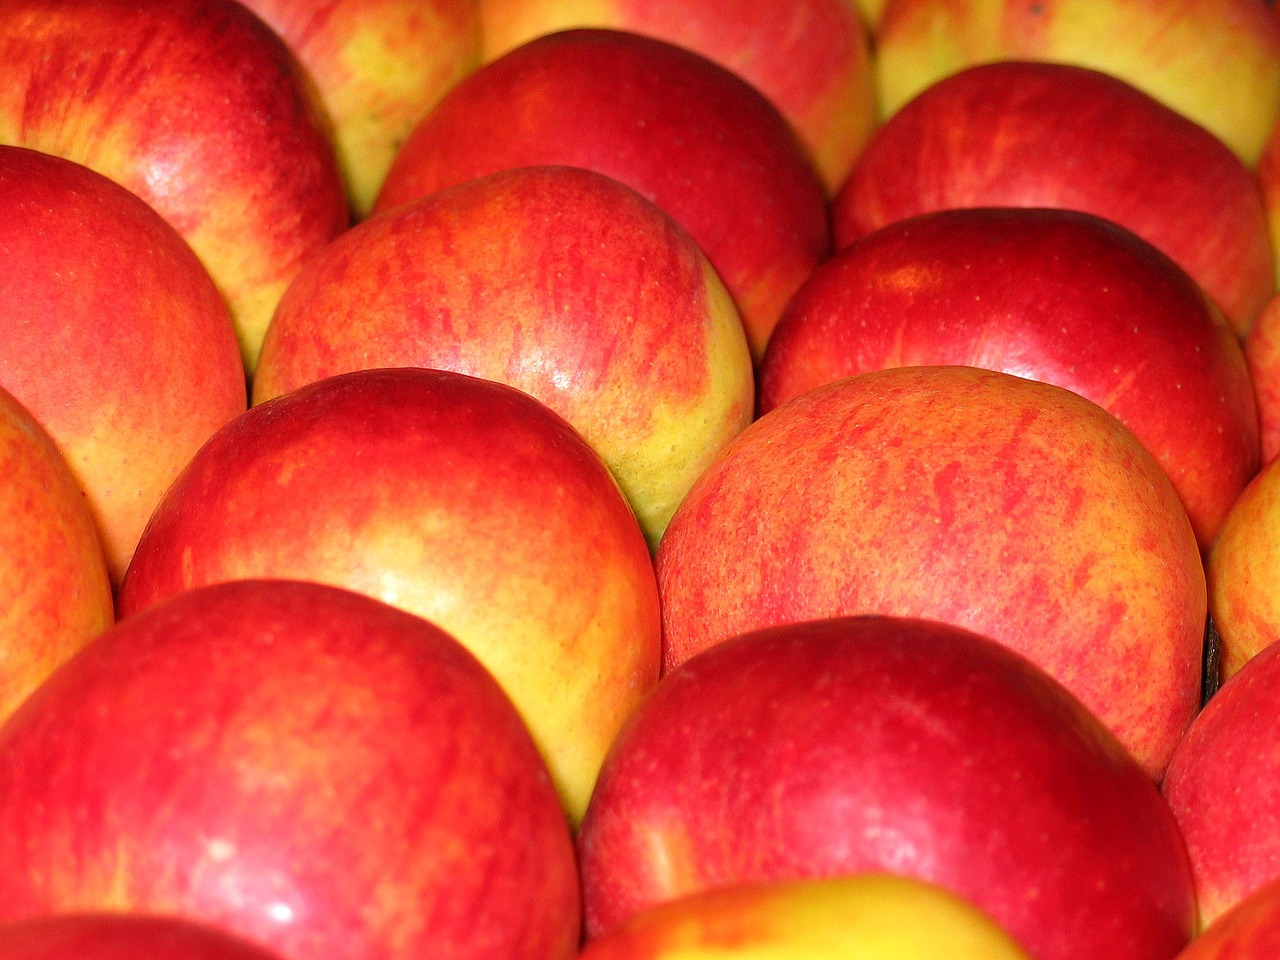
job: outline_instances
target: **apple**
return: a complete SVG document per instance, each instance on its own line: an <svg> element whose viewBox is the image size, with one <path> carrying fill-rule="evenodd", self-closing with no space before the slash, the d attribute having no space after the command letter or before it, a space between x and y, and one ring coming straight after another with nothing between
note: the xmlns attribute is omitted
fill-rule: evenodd
<svg viewBox="0 0 1280 960"><path fill-rule="evenodd" d="M1260 448L1262 464L1268 463L1280 455L1280 295L1276 295L1265 307L1244 342L1244 351L1254 386L1260 423Z"/></svg>
<svg viewBox="0 0 1280 960"><path fill-rule="evenodd" d="M873 371L816 388L767 414L738 436L701 476L673 517L656 556L663 621L664 662L668 670L721 641L752 629L839 615L874 614L924 617L957 624L1003 642L1043 667L1098 715L1156 780L1199 706L1207 595L1201 555L1185 510L1158 463L1119 421L1091 402L1059 386L961 365Z"/></svg>
<svg viewBox="0 0 1280 960"><path fill-rule="evenodd" d="M1257 0L1185 0L1173 4L1142 0L1056 0L1032 3L1021 0L888 0L876 33L876 70L882 113L888 116L936 81L977 63L1010 60L1061 62L1103 71L1133 85L1218 136L1250 168L1257 162L1271 127L1280 116L1280 27L1268 4Z"/></svg>
<svg viewBox="0 0 1280 960"><path fill-rule="evenodd" d="M330 375L372 367L414 366L448 369L510 384L534 396L568 420L599 453L622 489L654 547L676 507L716 452L751 421L754 398L753 365L739 315L722 283L695 242L660 209L620 182L578 167L532 167L490 174L393 209L348 231L310 261L287 291L267 331L253 388L258 403Z"/></svg>
<svg viewBox="0 0 1280 960"><path fill-rule="evenodd" d="M265 327L280 295L305 258L346 227L349 216L333 149L288 48L261 20L233 0L6 0L0 7L0 143L28 147L79 162L118 182L155 208L189 243L228 302L246 367L251 373Z"/></svg>
<svg viewBox="0 0 1280 960"><path fill-rule="evenodd" d="M927 213L890 224L846 248L817 270L794 297L773 335L760 368L760 408L764 413L817 385L890 366L960 364L984 367L1057 384L1082 394L1121 420L1161 464L1185 505L1203 551L1207 551L1236 497L1260 467L1258 412L1251 376L1238 339L1192 279L1166 256L1126 230L1092 215L1047 208L970 208Z"/></svg>
<svg viewBox="0 0 1280 960"><path fill-rule="evenodd" d="M549 164L585 167L626 183L672 216L701 246L735 300L756 359L789 298L830 250L825 189L799 140L777 109L745 81L704 57L663 41L623 31L580 29L538 38L483 66L457 84L413 131L394 161L374 208L378 213L455 184L507 168Z"/></svg>
<svg viewBox="0 0 1280 960"><path fill-rule="evenodd" d="M988 914L1038 960L1099 956L1111 960L1168 959L1188 940L1194 923L1194 897L1186 854L1168 806L1144 772L1075 698L1027 660L985 637L940 622L886 617L818 620L750 632L727 640L668 673L622 731L603 769L578 839L588 937L602 936L660 902L728 885L887 871L942 886Z"/></svg>
<svg viewBox="0 0 1280 960"><path fill-rule="evenodd" d="M117 623L56 672L0 730L0 918L11 921L48 913L115 911L173 916L217 927L291 960L407 960L414 957L567 960L575 954L580 932L580 892L569 826L527 729L491 675L459 643L433 624L365 596L316 583L270 580L229 583L193 590Z"/></svg>
<svg viewBox="0 0 1280 960"><path fill-rule="evenodd" d="M247 408L244 370L228 310L207 272L183 240L150 206L117 184L79 164L23 148L0 145L0 248L6 252L0 279L0 385L14 394L51 434L75 476L93 514L113 582L118 585L149 516L176 475L210 434Z"/></svg>
<svg viewBox="0 0 1280 960"><path fill-rule="evenodd" d="M1086 68L1038 62L1006 62L972 67L939 81L902 108L874 134L832 206L834 236L838 249L889 223L921 213L950 208L984 206L1048 206L1084 211L1119 223L1166 253L1190 274L1222 310L1242 340L1274 290L1275 276L1266 215L1257 178L1223 143L1206 130L1117 78Z"/></svg>
<svg viewBox="0 0 1280 960"><path fill-rule="evenodd" d="M839 187L877 122L877 106L867 28L856 5L848 0L794 0L783 5L771 0L588 0L572 3L560 0L480 0L485 60L492 60L540 36L571 28L596 27L623 30L661 39L688 48L740 75L768 97L795 128L831 193Z"/></svg>
<svg viewBox="0 0 1280 960"><path fill-rule="evenodd" d="M279 34L299 58L318 95L328 117L350 204L357 217L367 216L396 151L410 132L447 90L481 63L480 12L473 0L241 0Z"/></svg>
<svg viewBox="0 0 1280 960"><path fill-rule="evenodd" d="M942 955L954 960L1030 960L1027 954L983 912L945 889L913 878L884 873L870 873L839 877L752 883L707 889L654 906L587 943L579 960L724 960L731 957L783 960L935 960Z"/></svg>
<svg viewBox="0 0 1280 960"><path fill-rule="evenodd" d="M0 386L0 517L0 671L0 723L59 665L114 622L113 599L105 560L91 514L67 465L48 433L12 395Z"/></svg>
<svg viewBox="0 0 1280 960"><path fill-rule="evenodd" d="M404 367L351 372L326 378L254 407L214 435L179 476L151 519L120 590L119 607L122 618L193 586L253 577L282 577L318 581L364 593L430 620L460 639L493 672L529 724L574 823L581 817L605 752L621 724L659 676L661 639L656 578L640 526L601 459L566 421L537 400L510 386L448 371Z"/></svg>
<svg viewBox="0 0 1280 960"><path fill-rule="evenodd" d="M1219 917L1205 929L1177 956L1176 960L1268 960L1280 954L1280 881L1267 884L1245 898L1234 907Z"/></svg>
<svg viewBox="0 0 1280 960"><path fill-rule="evenodd" d="M277 956L213 927L176 918L134 914L95 913L46 915L0 924L0 955L7 960L138 960L141 956L153 960L278 960Z"/></svg>

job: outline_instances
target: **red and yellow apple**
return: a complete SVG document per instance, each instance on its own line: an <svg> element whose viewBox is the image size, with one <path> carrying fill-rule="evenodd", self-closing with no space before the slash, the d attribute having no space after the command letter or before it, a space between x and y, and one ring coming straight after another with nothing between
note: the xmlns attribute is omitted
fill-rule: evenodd
<svg viewBox="0 0 1280 960"><path fill-rule="evenodd" d="M1280 294L1267 303L1244 342L1244 350L1254 387L1259 418L1261 463L1268 464L1280 454Z"/></svg>
<svg viewBox="0 0 1280 960"><path fill-rule="evenodd" d="M279 960L278 956L214 927L175 918L140 914L71 913L43 915L0 924L0 955L7 960L138 960L141 956L153 960Z"/></svg>
<svg viewBox="0 0 1280 960"><path fill-rule="evenodd" d="M1187 948L1178 954L1175 960L1269 960L1280 955L1280 878L1255 891L1217 919L1194 938Z"/></svg>

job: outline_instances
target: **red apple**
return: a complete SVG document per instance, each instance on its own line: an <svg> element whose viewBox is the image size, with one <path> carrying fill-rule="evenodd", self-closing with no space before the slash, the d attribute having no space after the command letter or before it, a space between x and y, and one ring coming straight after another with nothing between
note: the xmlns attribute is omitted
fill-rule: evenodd
<svg viewBox="0 0 1280 960"><path fill-rule="evenodd" d="M1269 960L1280 955L1280 879L1259 889L1222 915L1196 937L1187 948L1178 954L1176 960Z"/></svg>
<svg viewBox="0 0 1280 960"><path fill-rule="evenodd" d="M664 661L669 668L714 645L747 630L832 616L869 613L924 617L957 624L1001 641L1038 663L1095 711L1155 779L1198 708L1207 591L1200 552L1184 509L1161 467L1120 422L1086 399L1061 387L974 367L900 367L864 374L814 389L761 418L736 438L699 479L671 521L656 558L662 602Z"/></svg>
<svg viewBox="0 0 1280 960"><path fill-rule="evenodd" d="M654 547L679 502L718 450L751 421L754 393L752 362L739 316L719 279L694 241L658 208L620 182L577 167L536 167L490 174L394 209L349 231L310 261L287 292L269 327L254 384L257 403L329 375L371 367L414 366L448 369L510 384L536 397L570 421L610 467Z"/></svg>
<svg viewBox="0 0 1280 960"><path fill-rule="evenodd" d="M474 0L241 0L275 30L296 53L316 89L331 125L336 151L352 207L359 217L368 213L395 154L404 139L447 90L480 64L480 12Z"/></svg>
<svg viewBox="0 0 1280 960"><path fill-rule="evenodd" d="M1261 460L1263 464L1269 463L1280 454L1280 295L1276 295L1267 305L1244 341L1244 350L1254 386L1259 416Z"/></svg>
<svg viewBox="0 0 1280 960"><path fill-rule="evenodd" d="M33 148L80 162L122 184L156 209L190 243L229 303L244 359L251 372L271 310L303 260L346 226L347 208L333 151L287 47L263 22L234 0L6 0L0 7L0 142Z"/></svg>
<svg viewBox="0 0 1280 960"><path fill-rule="evenodd" d="M1030 60L1068 63L1109 73L1140 89L1219 136L1249 167L1256 163L1272 125L1280 115L1280 31L1268 3L1257 0L1182 0L1165 3L1149 0L941 0L889 0L876 33L876 74L884 115L890 115L931 84L970 65L1001 60Z"/></svg>
<svg viewBox="0 0 1280 960"><path fill-rule="evenodd" d="M736 301L757 359L788 299L829 252L830 242L824 189L801 144L778 110L748 83L704 57L665 42L622 31L571 30L534 40L477 70L454 87L409 137L392 165L374 211L382 211L457 183L511 167L552 164L586 167L626 183L669 213L701 246Z"/></svg>
<svg viewBox="0 0 1280 960"><path fill-rule="evenodd" d="M508 386L447 371L393 367L335 375L255 407L215 433L179 477L154 514L119 592L122 617L193 586L249 577L283 577L319 581L365 593L435 622L471 649L496 676L530 725L573 819L581 817L608 743L659 674L660 624L655 576L640 527L602 461L569 424L534 398Z"/></svg>
<svg viewBox="0 0 1280 960"><path fill-rule="evenodd" d="M17 919L53 912L122 911L168 915L209 924L294 960L407 960L418 957L568 960L579 937L579 888L569 827L528 732L492 677L463 647L433 624L364 596L318 584L276 580L223 584L187 593L116 624L60 669L0 731L0 919Z"/></svg>
<svg viewBox="0 0 1280 960"><path fill-rule="evenodd" d="M938 884L977 905L1041 960L1094 956L1117 960L1167 960L1188 940L1195 919L1191 876L1176 824L1155 786L1079 702L1028 661L984 637L937 622L874 617L816 621L754 632L723 642L667 675L623 730L603 770L579 837L588 935L599 935L663 900L732 884L886 871Z"/></svg>
<svg viewBox="0 0 1280 960"><path fill-rule="evenodd" d="M137 960L143 956L151 960L278 960L275 955L213 927L174 918L135 914L96 913L47 915L0 924L0 956L7 960Z"/></svg>
<svg viewBox="0 0 1280 960"><path fill-rule="evenodd" d="M1094 70L1060 64L1009 61L969 68L936 83L891 118L873 136L832 207L836 244L840 248L891 222L934 210L980 206L1049 206L1084 211L1118 222L1172 257L1203 287L1243 339L1274 290L1275 280L1266 216L1257 178L1229 149L1211 133L1123 81Z"/></svg>
<svg viewBox="0 0 1280 960"><path fill-rule="evenodd" d="M77 480L94 515L113 582L118 584L151 512L182 467L213 432L247 407L244 370L228 310L209 276L184 241L151 207L117 184L81 165L23 148L0 146L0 248L6 252L0 279L0 384L14 394L53 436Z"/></svg>
<svg viewBox="0 0 1280 960"><path fill-rule="evenodd" d="M0 387L0 508L0 674L0 723L56 668L113 622L113 600L105 560L90 512L64 459L44 429L11 394Z"/></svg>
<svg viewBox="0 0 1280 960"><path fill-rule="evenodd" d="M767 411L810 388L848 376L892 366L955 364L979 366L1057 384L1089 398L1122 421L1162 465L1186 507L1202 549L1207 551L1233 502L1259 468L1258 412L1251 377L1237 338L1191 278L1165 255L1122 228L1091 215L1044 208L982 208L942 211L892 223L846 248L817 270L792 301L770 341L760 372L760 410Z"/></svg>
<svg viewBox="0 0 1280 960"><path fill-rule="evenodd" d="M684 46L739 74L768 97L796 129L831 192L840 186L877 121L877 107L867 29L856 6L848 0L795 0L782 4L769 0L589 0L567 4L561 0L480 0L485 58L489 61L539 36L570 28L599 27L630 31Z"/></svg>

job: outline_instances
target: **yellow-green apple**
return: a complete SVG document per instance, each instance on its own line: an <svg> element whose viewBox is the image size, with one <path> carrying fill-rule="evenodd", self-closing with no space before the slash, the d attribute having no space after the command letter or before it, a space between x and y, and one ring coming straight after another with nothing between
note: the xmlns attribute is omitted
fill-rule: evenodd
<svg viewBox="0 0 1280 960"><path fill-rule="evenodd" d="M151 512L182 467L214 431L247 408L244 370L228 310L204 267L176 231L136 195L84 166L24 148L0 145L0 247L6 254L0 279L0 385L14 394L52 435L77 480L95 518L113 583L118 584Z"/></svg>
<svg viewBox="0 0 1280 960"><path fill-rule="evenodd" d="M496 676L530 725L572 818L580 818L609 742L660 672L660 630L657 587L649 552L638 523L601 459L566 421L537 400L513 387L449 371L398 366L335 375L256 406L221 429L202 447L158 506L119 591L122 617L192 586L250 577L284 577L318 581L362 592L434 621L471 649Z"/></svg>
<svg viewBox="0 0 1280 960"><path fill-rule="evenodd" d="M104 911L166 915L215 926L293 960L409 960L429 955L447 960L570 960L580 934L580 893L572 836L544 765L516 710L486 669L451 636L425 620L359 594L312 582L248 580L189 591L117 623L55 672L0 730L0 919L14 920L52 913Z"/></svg>
<svg viewBox="0 0 1280 960"><path fill-rule="evenodd" d="M480 13L475 0L241 0L281 36L298 57L328 117L337 157L353 212L360 218L369 212L395 153L411 131L447 90L481 63Z"/></svg>
<svg viewBox="0 0 1280 960"><path fill-rule="evenodd" d="M688 48L737 73L763 93L782 112L804 142L829 191L838 189L877 121L877 105L867 27L852 0L795 0L783 4L768 0L479 0L485 58L490 61L537 37L567 29L590 27L618 29L654 37Z"/></svg>
<svg viewBox="0 0 1280 960"><path fill-rule="evenodd" d="M1270 300L1251 329L1244 343L1244 350L1254 387L1259 418L1261 464L1268 464L1280 454L1280 294Z"/></svg>
<svg viewBox="0 0 1280 960"><path fill-rule="evenodd" d="M1258 179L1218 138L1133 86L1102 72L1068 65L1022 61L974 66L937 82L896 113L873 136L831 208L838 249L891 222L934 210L980 206L1043 206L1080 210L1115 221L1159 248L1183 267L1218 305L1242 339L1274 291L1274 268L1266 215Z"/></svg>
<svg viewBox="0 0 1280 960"><path fill-rule="evenodd" d="M937 884L979 907L1039 960L1100 956L1113 960L1167 960L1188 940L1196 911L1189 866L1176 823L1155 785L1077 699L1026 659L980 635L938 622L887 617L818 620L749 632L701 653L664 677L621 733L603 769L578 838L588 937L601 936L660 902L724 886L885 871Z"/></svg>
<svg viewBox="0 0 1280 960"><path fill-rule="evenodd" d="M1222 678L1231 676L1260 651L1280 639L1280 547L1280 460L1273 459L1247 486L1233 505L1209 554L1206 566L1209 594L1209 609L1221 641L1220 670Z"/></svg>
<svg viewBox="0 0 1280 960"><path fill-rule="evenodd" d="M1233 502L1259 468L1258 412L1252 379L1237 337L1188 274L1152 246L1117 225L1088 214L1048 208L973 208L941 211L891 223L848 247L817 269L793 299L773 335L760 368L760 411L765 412L811 388L840 378L892 366L959 364L983 367L1057 384L1086 396L1122 421L1162 465L1185 505L1203 552L1207 551Z"/></svg>
<svg viewBox="0 0 1280 960"><path fill-rule="evenodd" d="M261 20L234 0L6 0L0 7L0 143L29 147L82 163L122 184L156 209L190 244L228 302L246 365L251 372L263 332L278 298L304 259L347 226L348 212L333 149L288 48Z"/></svg>
<svg viewBox="0 0 1280 960"><path fill-rule="evenodd" d="M267 331L254 384L254 402L261 402L329 375L373 367L415 366L446 369L510 384L534 396L568 420L609 466L654 548L675 508L714 454L751 421L754 391L752 362L740 318L727 291L695 242L660 209L619 181L577 167L530 167L490 174L408 203L352 228L309 261L286 293Z"/></svg>
<svg viewBox="0 0 1280 960"><path fill-rule="evenodd" d="M1176 956L1176 960L1268 960L1280 955L1280 878L1255 891L1200 932L1186 948Z"/></svg>
<svg viewBox="0 0 1280 960"><path fill-rule="evenodd" d="M0 387L0 510L0 722L10 714L47 676L84 644L113 624L113 601L105 560L92 517L70 470L46 431L10 393Z"/></svg>
<svg viewBox="0 0 1280 960"><path fill-rule="evenodd" d="M876 74L883 115L890 115L933 83L972 65L996 61L1025 60L1066 63L1107 72L1138 88L1217 135L1249 166L1256 164L1270 130L1280 113L1280 27L1268 4L1257 0L1052 0L1030 3L1020 0L888 0L876 32Z"/></svg>
<svg viewBox="0 0 1280 960"><path fill-rule="evenodd" d="M1180 826L1192 864L1202 925L1209 926L1258 888L1280 878L1280 695L1280 644L1267 647L1222 684L1192 724L1169 764L1163 789Z"/></svg>
<svg viewBox="0 0 1280 960"><path fill-rule="evenodd" d="M1201 555L1184 508L1159 464L1118 420L1088 400L1060 386L961 365L873 371L816 388L765 415L735 438L699 479L673 517L656 556L667 667L746 630L836 615L877 614L925 617L954 623L1004 642L1045 669L1096 712L1156 779L1199 706L1207 595Z"/></svg>
<svg viewBox="0 0 1280 960"><path fill-rule="evenodd" d="M280 960L276 955L209 925L170 917L136 914L90 913L44 915L0 924L0 956L8 960L138 960L141 956L153 960Z"/></svg>
<svg viewBox="0 0 1280 960"><path fill-rule="evenodd" d="M1030 960L1029 956L987 915L948 890L914 878L885 873L868 873L817 879L783 880L710 888L653 906L587 943L580 960L814 960L936 960L943 955L953 960Z"/></svg>
<svg viewBox="0 0 1280 960"><path fill-rule="evenodd" d="M512 167L553 164L586 167L626 183L670 214L701 246L735 300L757 359L788 299L830 251L825 189L799 140L775 106L740 77L700 55L663 41L618 30L578 29L536 39L481 67L456 85L413 131L394 161L375 206L376 213L472 178Z"/></svg>

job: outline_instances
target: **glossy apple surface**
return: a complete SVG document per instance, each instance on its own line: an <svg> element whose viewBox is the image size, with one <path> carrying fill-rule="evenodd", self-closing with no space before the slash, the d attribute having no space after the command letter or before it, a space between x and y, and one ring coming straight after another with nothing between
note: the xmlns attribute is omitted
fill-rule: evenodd
<svg viewBox="0 0 1280 960"><path fill-rule="evenodd" d="M1257 178L1218 138L1137 89L1099 71L1061 64L1010 62L971 67L939 81L889 119L872 137L831 210L838 249L891 222L934 210L981 206L1043 206L1080 210L1117 222L1163 251L1187 271L1220 307L1242 340L1274 291L1275 277L1266 214Z"/></svg>
<svg viewBox="0 0 1280 960"><path fill-rule="evenodd" d="M413 366L445 369L507 383L536 397L568 420L605 459L654 547L676 507L716 452L751 421L754 398L753 366L740 319L730 297L696 243L661 210L618 181L578 168L552 167L501 171L402 206L354 228L310 261L285 296L269 328L254 385L256 403L335 373L374 367Z"/></svg>
<svg viewBox="0 0 1280 960"><path fill-rule="evenodd" d="M511 167L556 164L585 167L626 183L667 212L693 236L720 275L740 310L754 356L758 357L785 304L807 276L829 253L830 243L824 187L798 139L778 110L747 82L704 57L666 42L622 31L581 29L566 31L531 41L477 70L454 87L409 137L392 165L374 211L382 211L457 183Z"/></svg>
<svg viewBox="0 0 1280 960"><path fill-rule="evenodd" d="M457 637L495 674L530 726L572 816L580 818L605 751L622 722L656 679L661 661L657 587L650 556L638 523L600 458L560 416L516 388L452 372L405 367L352 372L327 378L255 407L216 433L180 475L150 522L120 591L119 608L124 616L193 586L249 577L283 577L318 581L352 589L425 617Z"/></svg>
<svg viewBox="0 0 1280 960"><path fill-rule="evenodd" d="M1195 915L1191 876L1176 824L1154 784L1078 701L1025 659L981 636L938 622L869 617L816 621L748 633L708 650L666 676L624 729L604 768L579 836L588 935L603 935L659 902L733 884L887 871L940 885L985 911L1037 958L1169 958L1189 939Z"/></svg>
<svg viewBox="0 0 1280 960"><path fill-rule="evenodd" d="M878 614L924 617L954 623L1006 643L1044 668L1098 714L1155 779L1199 706L1206 591L1201 555L1184 508L1160 466L1122 424L1095 404L1063 388L994 371L952 366L897 368L863 374L815 389L755 421L707 469L672 519L656 558L662 602L665 663L668 668L725 639L753 629L837 615Z"/></svg>
<svg viewBox="0 0 1280 960"><path fill-rule="evenodd" d="M174 918L144 915L97 913L73 913L41 916L0 924L0 956L8 960L136 960L141 956L152 960L278 960L275 954L207 925Z"/></svg>
<svg viewBox="0 0 1280 960"><path fill-rule="evenodd" d="M0 732L0 847L5 867L0 883L0 917L11 920L52 912L116 911L161 914L216 926L287 957L373 958L570 958L579 937L579 888L570 831L539 755L512 705L487 671L461 645L431 623L363 596L318 584L275 580L236 582L192 591L117 623L49 679Z"/></svg>
<svg viewBox="0 0 1280 960"><path fill-rule="evenodd" d="M1122 421L1162 465L1186 506L1202 550L1207 551L1234 501L1259 468L1258 404L1240 343L1191 278L1167 257L1123 228L1087 214L1043 208L986 208L943 211L893 223L850 245L818 269L795 296L775 331L760 368L760 411L765 412L811 388L848 376L893 366L956 364L983 367L1057 384L1089 398Z"/></svg>

